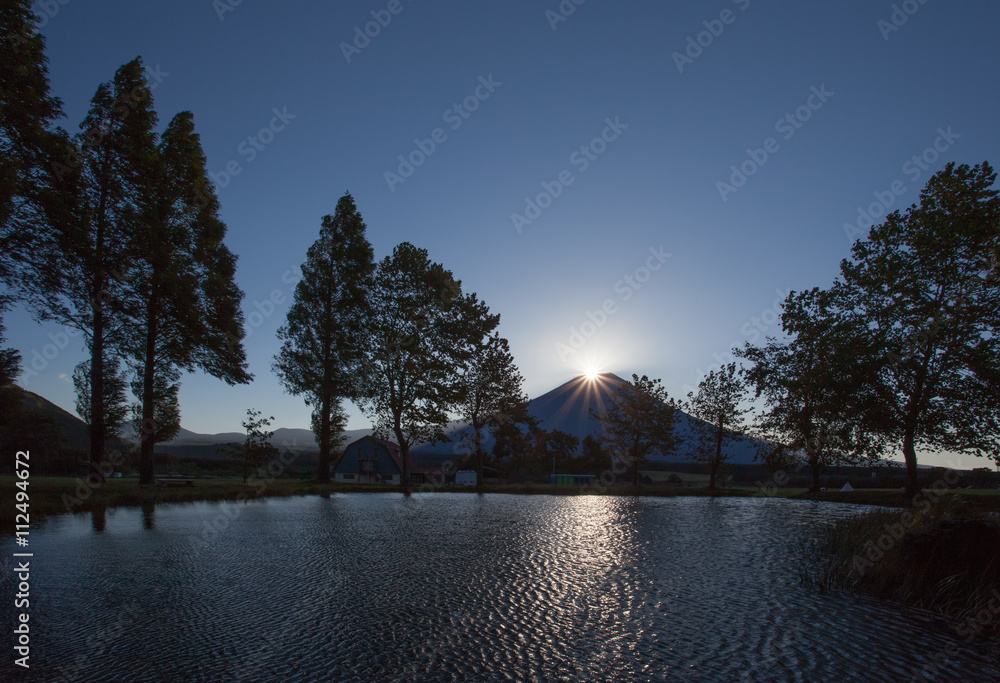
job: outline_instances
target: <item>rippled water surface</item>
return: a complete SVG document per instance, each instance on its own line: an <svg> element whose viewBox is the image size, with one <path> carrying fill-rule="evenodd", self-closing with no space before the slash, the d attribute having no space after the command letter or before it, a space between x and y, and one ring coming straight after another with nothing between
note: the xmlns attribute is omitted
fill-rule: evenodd
<svg viewBox="0 0 1000 683"><path fill-rule="evenodd" d="M823 522L857 510L851 506L764 499L566 497L455 494L346 494L232 504L204 503L109 511L104 519L81 515L58 517L31 532L31 674L23 680L123 681L495 681L658 680L717 681L911 680L926 664L936 666L936 680L1000 680L1000 672L986 649L956 640L939 624L887 605L851 596L821 595L799 585L793 556L796 544ZM3 538L5 604L13 589L9 568L13 540ZM0 672L11 672L9 653Z"/></svg>

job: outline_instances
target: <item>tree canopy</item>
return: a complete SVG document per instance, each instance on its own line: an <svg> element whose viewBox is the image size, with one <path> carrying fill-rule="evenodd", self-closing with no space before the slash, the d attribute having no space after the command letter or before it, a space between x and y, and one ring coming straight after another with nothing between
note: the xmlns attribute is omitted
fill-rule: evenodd
<svg viewBox="0 0 1000 683"><path fill-rule="evenodd" d="M0 10L0 288L0 345L5 341L4 313L13 305L23 269L21 264L31 257L35 243L44 232L46 223L45 196L51 192L47 161L58 142L50 127L62 114L60 99L50 95L44 37L37 30L37 17L32 10L30 0L6 2ZM21 355L17 350L0 348L0 388L12 383L20 372Z"/></svg>
<svg viewBox="0 0 1000 683"><path fill-rule="evenodd" d="M868 369L865 356L835 306L831 292L815 288L804 292L791 292L783 303L781 318L785 339L769 338L763 346L748 345L735 354L751 362L745 376L758 397L764 400L763 409L754 423L758 438L770 448L760 456L767 462L779 462L802 453L812 473L811 489L820 488L820 474L824 468L832 465L855 464L866 455L874 457L878 443L866 438L860 424L874 408L861 380Z"/></svg>
<svg viewBox="0 0 1000 683"><path fill-rule="evenodd" d="M1000 284L996 278L996 256L1000 243L1000 206L994 169L986 162L972 167L951 163L931 177L921 194L919 203L894 213L853 246L851 259L844 259L834 293L843 319L852 325L853 343L867 354L866 388L878 397L877 406L865 412L862 426L867 433L902 451L907 469L907 495L918 493L916 449L967 453L993 458L1000 450Z"/></svg>
<svg viewBox="0 0 1000 683"><path fill-rule="evenodd" d="M366 226L352 196L348 193L339 200L334 214L323 217L319 237L310 248L284 324L278 331L278 337L284 344L274 360L273 369L288 392L305 398L306 404L313 408L312 425L320 449L317 480L328 483L332 449L341 442L339 436L347 422L340 401L360 398L363 351L368 339L369 293L374 266L373 250L365 234Z"/></svg>
<svg viewBox="0 0 1000 683"><path fill-rule="evenodd" d="M694 454L697 459L708 463L710 474L709 488L714 490L719 467L727 458L725 446L739 436L743 426L743 416L750 411L742 406L747 390L742 371L733 362L719 369L710 371L700 382L696 393L690 392L685 407L687 412L696 419L689 421L695 442Z"/></svg>
<svg viewBox="0 0 1000 683"><path fill-rule="evenodd" d="M402 485L408 485L410 470L409 448L415 443L444 441L450 410L455 407L460 397L459 378L477 350L499 323L499 316L492 314L476 295L462 293L461 282L440 264L430 261L427 251L404 242L378 264L373 281L370 313L367 318L365 332L368 338L365 356L362 406L380 432L394 434L400 447L403 464Z"/></svg>
<svg viewBox="0 0 1000 683"><path fill-rule="evenodd" d="M606 413L593 416L600 420L601 438L611 449L614 456L628 463L631 468L632 486L637 487L639 483L639 466L650 454L657 453L665 455L671 452L679 442L675 432L676 406L659 380L633 374L632 383L624 382L612 396Z"/></svg>
<svg viewBox="0 0 1000 683"><path fill-rule="evenodd" d="M483 484L485 456L483 446L483 429L493 429L509 417L509 411L514 406L528 402L522 388L523 378L514 362L507 340L494 333L486 342L475 349L458 381L458 397L457 406L459 417L472 426L472 444L477 470L477 485L481 488Z"/></svg>

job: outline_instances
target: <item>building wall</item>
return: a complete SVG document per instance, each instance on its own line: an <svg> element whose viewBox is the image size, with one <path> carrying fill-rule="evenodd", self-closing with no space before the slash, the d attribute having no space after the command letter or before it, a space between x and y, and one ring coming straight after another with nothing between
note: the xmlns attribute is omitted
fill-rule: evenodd
<svg viewBox="0 0 1000 683"><path fill-rule="evenodd" d="M361 477L358 473L349 473L339 472L334 475L334 481L341 483L361 484L376 483L368 480L368 476ZM396 474L381 474L381 483L390 484L394 484L398 485L400 482L400 475Z"/></svg>

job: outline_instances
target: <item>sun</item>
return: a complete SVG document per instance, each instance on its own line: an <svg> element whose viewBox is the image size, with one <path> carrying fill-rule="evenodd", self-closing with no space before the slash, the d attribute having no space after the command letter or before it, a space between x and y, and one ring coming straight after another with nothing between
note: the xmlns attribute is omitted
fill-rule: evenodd
<svg viewBox="0 0 1000 683"><path fill-rule="evenodd" d="M589 381L596 381L600 374L598 369L592 367L585 370L585 378Z"/></svg>

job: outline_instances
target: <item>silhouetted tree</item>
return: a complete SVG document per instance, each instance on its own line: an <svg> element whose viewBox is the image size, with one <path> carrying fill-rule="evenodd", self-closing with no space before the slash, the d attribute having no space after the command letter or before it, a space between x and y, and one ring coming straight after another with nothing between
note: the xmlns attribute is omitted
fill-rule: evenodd
<svg viewBox="0 0 1000 683"><path fill-rule="evenodd" d="M20 372L21 355L17 350L0 348L0 387L6 386L14 382ZM5 333L6 329L2 319L3 313L5 312L4 303L0 296L0 345L6 341Z"/></svg>
<svg viewBox="0 0 1000 683"><path fill-rule="evenodd" d="M441 265L430 261L426 251L402 242L376 268L371 300L372 308L366 322L368 341L365 360L363 408L371 417L378 431L394 434L400 447L403 464L402 486L409 486L410 448L414 443L444 441L449 410L455 407L459 398L458 379L476 351L499 323L499 316L489 314L488 309L474 294L462 294L460 282Z"/></svg>
<svg viewBox="0 0 1000 683"><path fill-rule="evenodd" d="M346 420L340 401L359 398L363 348L369 341L366 326L368 311L368 293L374 268L372 248L365 235L366 226L351 196L348 192L338 202L334 215L323 218L319 237L309 249L285 324L277 332L284 345L275 357L273 369L289 393L304 396L307 404L313 407L312 422L319 449L317 480L328 484L332 450L341 443Z"/></svg>
<svg viewBox="0 0 1000 683"><path fill-rule="evenodd" d="M520 475L532 448L532 436L538 429L538 422L528 411L528 400L519 400L505 405L498 411L491 430L494 441L492 454L499 469L506 460L514 474Z"/></svg>
<svg viewBox="0 0 1000 683"><path fill-rule="evenodd" d="M44 37L37 31L37 19L30 0L11 0L0 7L0 288L0 345L5 341L3 316L16 300L10 292L15 289L24 264L31 260L35 243L47 228L45 198L51 188L45 164L56 141L50 127L62 114L60 100L50 95ZM0 348L0 386L10 385L19 373L21 356L16 350Z"/></svg>
<svg viewBox="0 0 1000 683"><path fill-rule="evenodd" d="M105 430L108 437L120 435L127 422L129 414L129 407L126 393L128 385L127 375L117 358L106 358L104 373L104 395L102 400L105 418ZM92 393L90 360L85 360L77 365L74 371L73 380L76 393L76 411L87 426L89 435L92 423L92 412L91 407Z"/></svg>
<svg viewBox="0 0 1000 683"><path fill-rule="evenodd" d="M487 342L476 349L458 383L459 396L457 408L460 418L472 425L473 449L477 471L477 486L481 489L483 485L485 453L482 444L482 432L484 428L495 428L500 420L508 419L505 407L528 401L522 389L523 379L514 362L507 340L494 333Z"/></svg>
<svg viewBox="0 0 1000 683"><path fill-rule="evenodd" d="M601 442L601 440L592 435L586 435L581 442L581 453L578 466L581 474L590 474L599 475L603 470L607 470L611 465L611 458L610 454Z"/></svg>
<svg viewBox="0 0 1000 683"><path fill-rule="evenodd" d="M866 414L873 414L872 396L860 383L869 370L862 349L835 308L830 291L814 289L809 291L790 293L784 302L781 320L787 339L780 342L770 337L764 347L747 346L733 353L752 362L746 373L747 382L754 387L756 398L764 398L764 408L754 425L763 442L770 444L771 459L783 460L795 453L803 453L812 473L811 490L819 490L821 470L830 465L856 464L863 456L874 457L878 451L877 442L867 438L861 426Z"/></svg>
<svg viewBox="0 0 1000 683"><path fill-rule="evenodd" d="M574 473L576 456L580 442L577 437L561 430L556 429L549 431L537 427L530 432L533 439L533 461L530 465L535 474L547 476L560 473L566 474Z"/></svg>
<svg viewBox="0 0 1000 683"><path fill-rule="evenodd" d="M148 190L148 161L155 152L156 115L152 108L152 97L138 58L119 68L112 82L100 85L75 141L63 140L65 158L59 159L52 171L55 198L49 204L51 230L36 240L30 277L25 283L30 306L40 320L52 320L83 332L91 358L91 428L90 465L98 478L107 435L104 398L105 394L103 371L108 359L120 354L126 317L125 304L130 286L123 268L129 261L130 240L141 231L141 199Z"/></svg>
<svg viewBox="0 0 1000 683"><path fill-rule="evenodd" d="M591 413L600 423L602 440L609 445L616 456L626 461L631 466L633 487L639 487L639 467L650 453L667 454L678 444L674 429L676 405L661 385L661 380L633 374L633 380L622 384L611 398L607 411L602 414Z"/></svg>
<svg viewBox="0 0 1000 683"><path fill-rule="evenodd" d="M276 448L269 442L275 432L267 430L273 420L273 416L265 418L262 412L251 409L247 409L247 419L242 422L247 434L242 453L244 460L244 470L243 479L246 484L252 467L258 467L266 461L272 454L276 453Z"/></svg>
<svg viewBox="0 0 1000 683"><path fill-rule="evenodd" d="M127 246L129 287L124 294L130 316L125 347L137 361L136 395L141 402L140 486L153 484L154 444L177 433L179 413L176 399L180 369L201 370L232 385L250 382L243 345L243 316L240 306L243 294L235 282L236 258L223 243L227 230L219 215L219 205L207 175L205 158L190 112L182 112L172 119L155 149L145 160L144 194L139 200L141 215L140 232L132 234Z"/></svg>
<svg viewBox="0 0 1000 683"><path fill-rule="evenodd" d="M714 491L719 467L729 457L723 448L739 436L743 426L743 416L751 410L740 406L748 394L742 371L737 369L736 363L730 363L717 370L712 370L699 383L697 393L689 392L685 411L696 419L689 422L695 442L693 453L696 459L708 463L710 476L709 489Z"/></svg>
<svg viewBox="0 0 1000 683"><path fill-rule="evenodd" d="M906 463L906 493L912 497L919 491L916 449L945 450L992 458L1000 449L1000 290L997 286L995 260L1000 244L1000 196L995 188L996 172L986 162L972 167L951 163L930 178L918 201L903 214L896 210L852 247L852 256L841 263L841 280L835 288L842 314L853 322L857 341L878 363L865 382L879 398L878 420L864 420L865 428L900 446Z"/></svg>
<svg viewBox="0 0 1000 683"><path fill-rule="evenodd" d="M138 368L134 373L131 387L133 394L141 400L130 406L131 421L134 434L141 436L141 443L147 443L151 453L155 444L172 440L179 433L181 417L179 402L179 372L172 364L166 363L155 372L151 400L142 400L148 399L145 376ZM140 448L139 459L140 474L145 463L151 482L153 477L152 466L153 458L148 455L144 455ZM151 403L154 410L150 421L145 407Z"/></svg>

